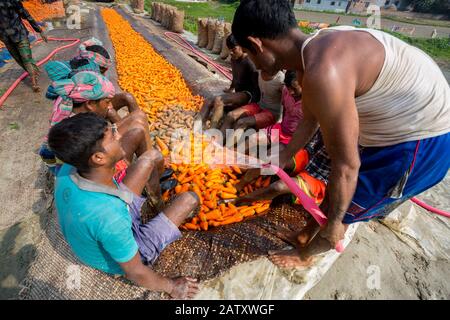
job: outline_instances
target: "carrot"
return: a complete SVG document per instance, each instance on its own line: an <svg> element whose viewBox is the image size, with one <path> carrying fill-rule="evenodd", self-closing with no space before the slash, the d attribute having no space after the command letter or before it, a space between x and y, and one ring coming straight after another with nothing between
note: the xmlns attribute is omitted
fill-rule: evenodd
<svg viewBox="0 0 450 320"><path fill-rule="evenodd" d="M196 185L194 185L193 188L193 192L195 192L199 198L200 204L204 203L203 202L203 197L201 192L198 186Z"/></svg>
<svg viewBox="0 0 450 320"><path fill-rule="evenodd" d="M254 191L252 185L250 184L249 183L248 188L249 193L252 193Z"/></svg>
<svg viewBox="0 0 450 320"><path fill-rule="evenodd" d="M188 184L184 184L183 183L181 192L185 192L189 191L190 185Z"/></svg>
<svg viewBox="0 0 450 320"><path fill-rule="evenodd" d="M168 190L164 192L162 196L162 198L164 201L168 201L169 199L169 194L170 190Z"/></svg>
<svg viewBox="0 0 450 320"><path fill-rule="evenodd" d="M222 199L232 199L237 198L236 194L229 193L223 192L221 192L221 195L220 195Z"/></svg>
<svg viewBox="0 0 450 320"><path fill-rule="evenodd" d="M270 185L271 178L269 177L262 183L262 187L266 188L267 187Z"/></svg>
<svg viewBox="0 0 450 320"><path fill-rule="evenodd" d="M177 185L175 188L175 193L178 194L181 192L182 188L182 186L181 185Z"/></svg>
<svg viewBox="0 0 450 320"><path fill-rule="evenodd" d="M187 229L192 230L198 230L198 226L194 224L190 223L185 223L184 225Z"/></svg>
<svg viewBox="0 0 450 320"><path fill-rule="evenodd" d="M226 205L223 203L222 202L219 206L220 212L221 210L222 215L225 214L226 209Z"/></svg>
<svg viewBox="0 0 450 320"><path fill-rule="evenodd" d="M260 188L262 184L263 177L261 176L259 176L255 183L255 187Z"/></svg>
<svg viewBox="0 0 450 320"><path fill-rule="evenodd" d="M191 176L189 177L188 177L182 180L181 183L184 184L185 184L192 181L194 177L195 176Z"/></svg>
<svg viewBox="0 0 450 320"><path fill-rule="evenodd" d="M204 221L202 221L201 223L200 221L200 226L202 230L207 231L208 229L208 222Z"/></svg>
<svg viewBox="0 0 450 320"><path fill-rule="evenodd" d="M238 166L237 166L234 165L230 167L238 174L242 174L242 172Z"/></svg>
<svg viewBox="0 0 450 320"><path fill-rule="evenodd" d="M241 222L243 220L243 216L238 214L236 214L231 217L224 220L225 221L220 222L220 225L226 225L238 222Z"/></svg>
<svg viewBox="0 0 450 320"><path fill-rule="evenodd" d="M157 136L155 138L157 144L163 155L163 156L167 156L169 153L169 149L167 145Z"/></svg>
<svg viewBox="0 0 450 320"><path fill-rule="evenodd" d="M214 202L212 201L204 201L203 203L210 209L215 209L216 207Z"/></svg>
<svg viewBox="0 0 450 320"><path fill-rule="evenodd" d="M246 210L242 212L241 212L244 217L247 217L252 216L256 213L255 209L251 208L247 210Z"/></svg>
<svg viewBox="0 0 450 320"><path fill-rule="evenodd" d="M221 220L222 218L222 216L219 210L217 209L216 209L212 211L207 213L205 216L206 219L209 220Z"/></svg>
<svg viewBox="0 0 450 320"><path fill-rule="evenodd" d="M269 209L270 205L264 205L260 207L255 209L256 213L259 214L263 213Z"/></svg>

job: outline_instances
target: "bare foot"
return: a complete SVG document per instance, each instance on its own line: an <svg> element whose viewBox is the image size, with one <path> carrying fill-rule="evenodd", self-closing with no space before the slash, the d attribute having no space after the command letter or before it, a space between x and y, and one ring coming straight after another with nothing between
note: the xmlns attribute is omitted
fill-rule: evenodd
<svg viewBox="0 0 450 320"><path fill-rule="evenodd" d="M39 86L35 85L33 85L32 88L33 92L37 93L41 91L41 88Z"/></svg>
<svg viewBox="0 0 450 320"><path fill-rule="evenodd" d="M313 261L313 257L312 256L305 258L300 257L299 253L295 248L290 250L269 251L269 260L277 266L281 268L289 269L299 267L307 267L311 265Z"/></svg>
<svg viewBox="0 0 450 320"><path fill-rule="evenodd" d="M278 226L274 228L269 231L279 238L295 247L298 247L299 243L297 239L301 232L284 228Z"/></svg>

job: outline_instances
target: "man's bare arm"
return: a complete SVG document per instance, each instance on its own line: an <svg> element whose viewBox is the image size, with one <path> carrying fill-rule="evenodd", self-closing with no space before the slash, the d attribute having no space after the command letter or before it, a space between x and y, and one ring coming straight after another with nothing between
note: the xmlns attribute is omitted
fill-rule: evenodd
<svg viewBox="0 0 450 320"><path fill-rule="evenodd" d="M132 94L125 92L121 92L123 93L118 93L114 96L112 100L112 104L115 110L117 111L123 107L128 107L128 111L131 113L134 111L140 110L140 109L136 100Z"/></svg>
<svg viewBox="0 0 450 320"><path fill-rule="evenodd" d="M356 187L360 163L358 148L359 124L357 111L354 96L356 79L351 76L352 72L342 72L337 66L332 65L316 69L303 79L303 93L304 104L319 122L326 149L331 159L331 172L327 188L328 208L328 228L331 232L327 237L334 246L338 241L335 228L341 228L343 218L352 200ZM345 75L345 79L341 78L341 74Z"/></svg>
<svg viewBox="0 0 450 320"><path fill-rule="evenodd" d="M165 292L172 296L174 298L180 299L193 298L198 291L198 286L195 279L187 278L179 278L171 279L161 276L141 262L141 258L139 252L129 261L124 263L120 263L121 268L123 269L128 279L140 286L154 291Z"/></svg>

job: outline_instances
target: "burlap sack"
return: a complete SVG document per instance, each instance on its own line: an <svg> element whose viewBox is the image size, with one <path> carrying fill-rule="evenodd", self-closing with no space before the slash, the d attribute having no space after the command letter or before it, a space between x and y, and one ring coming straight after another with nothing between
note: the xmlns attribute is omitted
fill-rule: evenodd
<svg viewBox="0 0 450 320"><path fill-rule="evenodd" d="M216 24L217 20L215 19L209 19L208 22L208 39L207 50L211 50L213 49L215 36L216 30Z"/></svg>
<svg viewBox="0 0 450 320"><path fill-rule="evenodd" d="M222 49L220 53L220 58L224 60L228 57L229 53L228 46L227 48L226 41L227 37L231 34L231 23L225 23L224 28L224 35L222 45Z"/></svg>
<svg viewBox="0 0 450 320"><path fill-rule="evenodd" d="M174 32L181 33L183 32L184 28L184 20L185 12L180 10L174 10L172 18L172 25L170 29Z"/></svg>
<svg viewBox="0 0 450 320"><path fill-rule="evenodd" d="M168 18L169 12L169 6L167 5L163 5L162 18L162 19L161 23L164 28L168 28L167 27L169 23L169 16Z"/></svg>
<svg viewBox="0 0 450 320"><path fill-rule="evenodd" d="M157 3L153 2L151 4L151 14L150 18L153 20L157 20L155 18L155 8L156 4Z"/></svg>
<svg viewBox="0 0 450 320"><path fill-rule="evenodd" d="M161 23L162 19L163 4L158 2L156 4L156 21L160 23Z"/></svg>
<svg viewBox="0 0 450 320"><path fill-rule="evenodd" d="M173 23L174 17L174 12L177 10L171 7L168 9L167 18L167 24L166 28L170 30L172 30Z"/></svg>
<svg viewBox="0 0 450 320"><path fill-rule="evenodd" d="M146 1L142 0L133 0L132 4L134 9L135 9L140 12L143 12L144 10L144 2Z"/></svg>
<svg viewBox="0 0 450 320"><path fill-rule="evenodd" d="M197 22L198 26L198 43L197 43L200 48L203 48L207 46L208 42L208 38L207 19L205 18L199 18Z"/></svg>
<svg viewBox="0 0 450 320"><path fill-rule="evenodd" d="M220 53L222 49L222 45L224 36L224 22L222 21L217 21L216 26L216 30L214 42L212 52L214 54L218 54Z"/></svg>

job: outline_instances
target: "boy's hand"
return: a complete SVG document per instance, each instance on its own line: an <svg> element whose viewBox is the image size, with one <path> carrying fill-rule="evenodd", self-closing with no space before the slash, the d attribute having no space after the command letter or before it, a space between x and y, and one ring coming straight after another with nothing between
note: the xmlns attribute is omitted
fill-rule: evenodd
<svg viewBox="0 0 450 320"><path fill-rule="evenodd" d="M171 292L169 292L169 295L174 299L191 299L197 294L199 290L197 280L189 277L180 277L172 279L173 288L172 286Z"/></svg>

